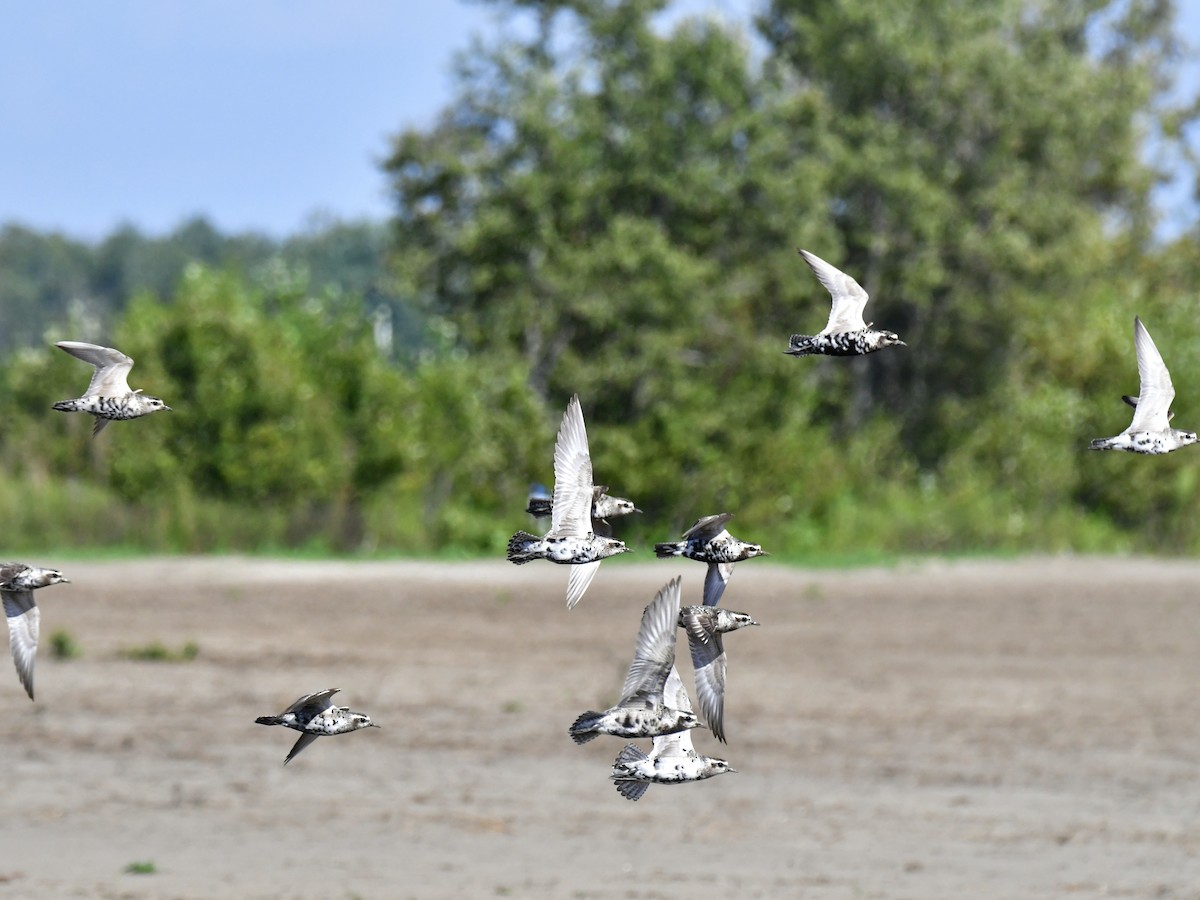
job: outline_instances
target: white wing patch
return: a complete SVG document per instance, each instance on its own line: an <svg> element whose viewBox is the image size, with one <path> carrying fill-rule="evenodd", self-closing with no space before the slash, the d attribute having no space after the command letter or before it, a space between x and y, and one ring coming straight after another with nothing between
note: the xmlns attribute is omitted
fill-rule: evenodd
<svg viewBox="0 0 1200 900"><path fill-rule="evenodd" d="M127 380L128 374L134 363L133 359L115 349L87 343L71 341L60 341L56 346L73 356L97 367L84 396L120 397L131 393Z"/></svg>
<svg viewBox="0 0 1200 900"><path fill-rule="evenodd" d="M32 590L3 591L3 601L10 639L10 649L19 678L31 700L34 698L33 679L39 632L39 621L40 613L35 603Z"/></svg>
<svg viewBox="0 0 1200 900"><path fill-rule="evenodd" d="M571 566L568 578L567 597L567 609L572 609L580 600L598 571L600 560L594 561Z"/></svg>
<svg viewBox="0 0 1200 900"><path fill-rule="evenodd" d="M680 757L685 758L696 755L689 728L679 732L654 737L651 757L655 759ZM686 690L675 666L672 664L664 690L664 703L669 707L687 712L692 712L692 706Z"/></svg>
<svg viewBox="0 0 1200 900"><path fill-rule="evenodd" d="M636 642L634 658L626 677L619 706L630 706L643 699L663 697L665 685L674 666L677 624L679 616L681 593L681 579L676 577L658 592L654 600L644 611Z"/></svg>
<svg viewBox="0 0 1200 900"><path fill-rule="evenodd" d="M586 432L578 394L572 396L563 418L556 442L554 470L555 478L551 528L547 535L560 537L564 536L583 537L591 533L591 509L593 497L593 476Z"/></svg>
<svg viewBox="0 0 1200 900"><path fill-rule="evenodd" d="M826 335L863 330L867 327L863 317L864 308L869 298L866 292L855 279L808 251L800 249L799 253L831 296L832 300L831 312L826 328L818 334Z"/></svg>
<svg viewBox="0 0 1200 900"><path fill-rule="evenodd" d="M1139 318L1135 317L1134 333L1140 383L1140 390L1132 421L1124 433L1149 432L1162 432L1169 428L1169 411L1175 392L1168 370L1155 344Z"/></svg>

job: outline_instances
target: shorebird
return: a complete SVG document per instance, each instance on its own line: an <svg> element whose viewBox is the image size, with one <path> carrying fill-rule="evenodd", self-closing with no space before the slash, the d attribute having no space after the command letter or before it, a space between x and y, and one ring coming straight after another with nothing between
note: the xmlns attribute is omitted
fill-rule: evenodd
<svg viewBox="0 0 1200 900"><path fill-rule="evenodd" d="M602 712L588 711L579 716L568 731L577 744L587 743L601 733L627 738L654 736L702 726L688 704L687 710L676 708L664 700L664 688L670 672L674 669L676 630L680 607L680 578L676 577L659 591L654 600L645 608L636 641L634 658L626 676L620 699L616 705Z"/></svg>
<svg viewBox="0 0 1200 900"><path fill-rule="evenodd" d="M1124 431L1114 437L1094 440L1090 443L1090 450L1119 450L1148 455L1161 455L1197 442L1197 433L1172 428L1169 424L1174 415L1170 410L1175 392L1168 370L1152 339L1139 318L1135 316L1134 335L1140 383L1140 388L1138 397L1124 396L1125 402L1134 407L1133 421Z"/></svg>
<svg viewBox="0 0 1200 900"><path fill-rule="evenodd" d="M724 744L726 740L723 729L723 709L726 679L727 659L723 646L722 635L743 627L760 625L751 615L714 606L693 606L681 607L678 624L687 633L694 670L698 702L703 716L714 736Z"/></svg>
<svg viewBox="0 0 1200 900"><path fill-rule="evenodd" d="M702 780L724 773L737 773L726 760L704 756L695 751L689 731L683 731L654 737L652 750L648 755L635 744L625 746L614 762L611 776L619 793L628 800L636 801L645 793L650 784L677 784ZM685 689L676 669L672 666L665 688L666 698L677 708L690 710L691 706Z"/></svg>
<svg viewBox="0 0 1200 900"><path fill-rule="evenodd" d="M863 312L869 296L855 279L808 251L799 248L799 253L832 297L832 307L827 326L815 336L792 334L786 354L797 356L817 354L821 355L844 356L865 355L893 345L906 346L894 332L872 329L873 323L866 323L863 318Z"/></svg>
<svg viewBox="0 0 1200 900"><path fill-rule="evenodd" d="M33 675L38 642L40 612L36 605L33 593L35 589L70 581L58 570L30 566L20 563L0 563L0 590L9 631L10 648L18 676L30 699L34 699Z"/></svg>
<svg viewBox="0 0 1200 900"><path fill-rule="evenodd" d="M319 736L341 734L369 727L377 727L367 715L353 712L347 707L335 707L330 700L340 689L328 689L300 697L279 716L262 716L255 719L256 723L270 726L281 725L303 733L293 746L285 759L284 766Z"/></svg>
<svg viewBox="0 0 1200 900"><path fill-rule="evenodd" d="M126 379L134 363L133 359L115 349L88 343L61 340L56 346L66 352L94 366L95 370L86 392L81 398L57 402L52 406L55 410L67 412L85 412L97 418L91 436L97 436L111 420L129 420L170 408L160 399L130 389Z"/></svg>
<svg viewBox="0 0 1200 900"><path fill-rule="evenodd" d="M586 432L578 394L572 396L564 415L556 441L554 466L555 480L550 531L543 537L519 530L508 542L507 559L517 565L539 559L547 559L554 563L571 565L566 597L568 610L577 604L595 575L601 559L630 550L622 541L594 534L590 514L594 493L593 476Z"/></svg>
<svg viewBox="0 0 1200 900"><path fill-rule="evenodd" d="M590 514L593 532L605 536L611 536L611 528L608 519L641 512L632 501L626 498L608 495L608 485L598 485L593 487L593 494ZM543 486L537 484L531 489L526 512L538 518L551 517L553 508L553 497L547 495Z"/></svg>
<svg viewBox="0 0 1200 900"><path fill-rule="evenodd" d="M734 517L729 512L699 518L683 535L683 541L655 543L655 553L660 558L680 556L707 563L708 567L704 587L703 602L707 607L717 605L732 574L734 563L758 556L768 555L759 545L745 542L733 537L723 526Z"/></svg>

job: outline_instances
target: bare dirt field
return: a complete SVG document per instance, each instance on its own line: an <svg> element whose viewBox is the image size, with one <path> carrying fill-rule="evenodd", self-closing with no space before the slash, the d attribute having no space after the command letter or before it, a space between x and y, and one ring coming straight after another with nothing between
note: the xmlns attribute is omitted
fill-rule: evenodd
<svg viewBox="0 0 1200 900"><path fill-rule="evenodd" d="M576 748L565 731L578 713L616 700L644 604L676 573L684 574L685 602L699 602L704 567L687 561L606 564L576 610L564 609L566 570L548 564L264 561L253 559L165 559L108 563L28 560L62 567L74 583L37 592L43 618L35 704L27 700L7 659L0 662L4 775L0 845L0 897L528 897L627 898L768 897L857 898L1200 897L1200 563L1161 560L1065 559L917 563L853 571L807 571L756 560L739 565L722 604L754 614L764 625L728 636L727 746L694 731L700 751L727 758L740 772L696 784L652 787L636 804L619 797L607 775L623 740L605 737ZM371 714L383 728L318 740L284 769L281 764L297 733L253 724L257 715L279 712L301 693L340 686L339 702ZM191 662L133 661L122 652L158 641L173 651L193 640L200 650ZM83 652L76 660L54 659L49 635L67 630ZM686 684L691 678L685 640L678 658ZM152 863L151 875L125 872L131 863Z"/></svg>

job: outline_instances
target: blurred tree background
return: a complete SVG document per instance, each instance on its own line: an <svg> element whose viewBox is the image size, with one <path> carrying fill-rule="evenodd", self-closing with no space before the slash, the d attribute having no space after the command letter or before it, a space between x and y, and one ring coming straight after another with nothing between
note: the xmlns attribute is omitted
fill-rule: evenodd
<svg viewBox="0 0 1200 900"><path fill-rule="evenodd" d="M517 0L504 6L536 23L527 35L476 41L460 58L458 96L433 127L399 134L384 168L396 202L391 223L317 222L289 241L222 235L199 219L160 239L123 227L96 246L9 226L0 232L0 501L10 550L118 545L149 550L279 550L497 553L518 526L530 482L551 480L553 436L570 393L581 394L597 477L647 511L619 532L635 541L669 536L712 511L737 512L738 533L796 559L918 551L1199 550L1197 462L1187 450L1158 459L1088 452L1087 440L1120 432L1130 420L1119 395L1138 390L1131 321L1141 314L1173 372L1181 427L1200 428L1200 346L1196 308L1200 231L1158 241L1151 192L1168 175L1153 162L1167 149L1196 175L1187 139L1200 103L1173 90L1183 51L1167 1L773 0L744 31L708 18L663 25L659 0ZM793 359L782 354L789 333L823 328L829 297L794 252L801 245L854 275L872 296L867 316L909 344L862 359ZM130 378L176 410L88 437L90 420L49 411L86 385L87 368L48 345L66 337L116 345L139 361Z"/></svg>

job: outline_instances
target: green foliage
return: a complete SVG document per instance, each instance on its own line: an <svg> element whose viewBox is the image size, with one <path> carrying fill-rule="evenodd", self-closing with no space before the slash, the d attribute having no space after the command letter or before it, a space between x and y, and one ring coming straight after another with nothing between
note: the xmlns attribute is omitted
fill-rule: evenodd
<svg viewBox="0 0 1200 900"><path fill-rule="evenodd" d="M71 634L65 630L57 629L50 637L50 648L52 656L56 659L61 660L75 659L82 655L82 650Z"/></svg>
<svg viewBox="0 0 1200 900"><path fill-rule="evenodd" d="M157 873L157 866L151 859L144 861L137 861L129 863L124 870L125 873L130 874L145 875Z"/></svg>
<svg viewBox="0 0 1200 900"><path fill-rule="evenodd" d="M297 273L317 291L330 291L359 299L374 316L390 326L396 352L411 352L422 343L426 323L396 292L388 264L388 230L385 224L314 219L305 231L279 243L257 234L223 235L203 218L194 218L164 237L149 237L126 224L94 246L56 234L40 234L12 224L0 230L0 352L22 347L42 347L47 330L67 324L75 337L108 333L131 299L144 293L163 300L171 297L189 264L233 271L252 277L282 268Z"/></svg>
<svg viewBox="0 0 1200 900"><path fill-rule="evenodd" d="M760 67L751 64L746 39L711 21L687 21L665 34L652 25L661 3L629 0L612 4L538 3L540 31L530 41L476 47L461 68L463 93L434 129L401 134L387 165L397 198L398 273L406 289L454 325L458 344L478 368L513 352L528 366L528 387L553 415L573 390L583 395L599 480L616 481L660 522L683 527L699 514L729 508L757 526L757 538L800 554L865 546L939 551L967 546L1114 549L1128 545L1122 531L1141 517L1119 499L1116 473L1142 461L1094 458L1080 448L1106 430L1088 418L1117 359L1135 372L1126 326L1139 280L1121 276L1148 251L1152 170L1139 159L1146 121L1175 122L1164 101L1173 49L1169 18L1160 4L900 2L776 0L757 21L768 51ZM858 360L788 360L779 353L790 330L814 332L826 317L826 294L791 252L806 245L855 275L873 296L871 318L907 338L911 348ZM1179 521L1190 486L1170 479L1142 504L1168 511L1169 526L1144 532L1150 544L1195 545ZM546 446L529 462L545 469Z"/></svg>
<svg viewBox="0 0 1200 900"><path fill-rule="evenodd" d="M175 663L190 662L198 657L200 649L198 644L191 641L187 642L177 649L171 649L159 642L155 641L148 644L123 650L119 653L123 658L136 661L163 662Z"/></svg>

